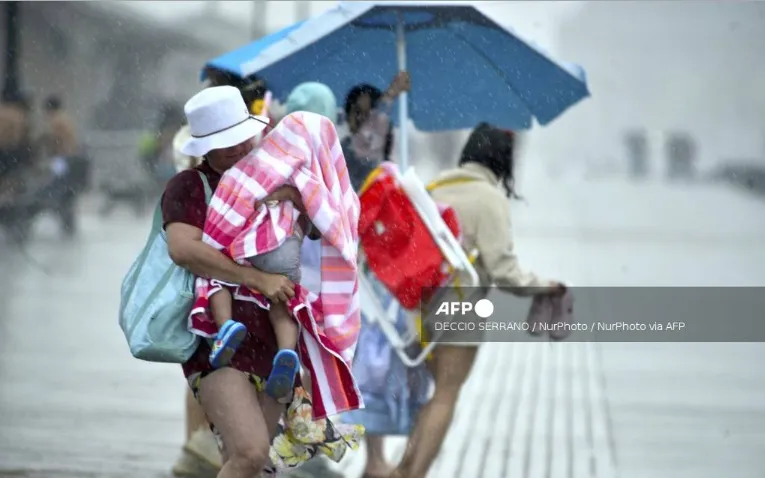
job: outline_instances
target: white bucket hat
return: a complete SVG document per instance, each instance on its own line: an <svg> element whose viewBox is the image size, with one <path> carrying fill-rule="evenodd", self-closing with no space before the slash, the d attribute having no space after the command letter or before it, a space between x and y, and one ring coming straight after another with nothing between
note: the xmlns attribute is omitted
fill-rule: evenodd
<svg viewBox="0 0 765 478"><path fill-rule="evenodd" d="M181 146L181 152L190 156L202 157L212 150L235 146L260 134L269 124L269 118L262 116L254 116L250 114L239 90L231 86L218 86L204 89L195 95L185 104L184 109L188 122L191 137Z"/></svg>

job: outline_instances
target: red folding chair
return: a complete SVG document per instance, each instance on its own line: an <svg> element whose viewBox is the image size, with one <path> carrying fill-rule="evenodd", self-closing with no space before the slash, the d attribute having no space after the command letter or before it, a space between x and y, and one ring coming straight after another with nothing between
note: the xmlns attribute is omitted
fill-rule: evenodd
<svg viewBox="0 0 765 478"><path fill-rule="evenodd" d="M459 242L461 234L458 218L453 210L434 201L412 167L402 176L394 164L386 163L371 173L360 192L361 213L359 221L359 235L365 258L365 264L378 280L407 312L407 329L402 335L396 327L398 308L394 305L385 309L367 278L363 274L360 281L362 309L369 321L379 325L394 349L405 364L411 368L423 362L436 344L437 336L428 337L428 342L415 358L408 354L409 347L420 340L415 310L422 304L433 303L437 298L434 293L440 288L453 284L456 277L467 276L470 280L460 286L475 287L479 281L473 263L478 254L473 250L469 258Z"/></svg>

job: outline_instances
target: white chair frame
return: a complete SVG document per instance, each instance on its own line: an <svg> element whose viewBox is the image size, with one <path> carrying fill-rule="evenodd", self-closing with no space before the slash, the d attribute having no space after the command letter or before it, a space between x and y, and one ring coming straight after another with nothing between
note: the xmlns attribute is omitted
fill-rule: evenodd
<svg viewBox="0 0 765 478"><path fill-rule="evenodd" d="M445 263L453 270L450 278L443 286L451 284L457 275L467 274L471 280L464 287L475 287L479 285L479 278L471 260L444 221L435 202L431 197L424 184L416 174L415 169L411 166L403 176L394 171L396 184L403 189L423 223L427 228L444 257ZM440 334L428 338L429 342L414 358L407 352L412 345L421 341L413 311L406 311L406 331L401 335L396 328L398 314L401 306L393 299L389 307L384 307L368 278L360 273L360 296L363 312L370 323L378 325L401 360L408 367L415 367L422 363L437 344L437 340ZM430 302L437 303L439 294L435 295ZM478 251L472 251L471 256L475 258Z"/></svg>

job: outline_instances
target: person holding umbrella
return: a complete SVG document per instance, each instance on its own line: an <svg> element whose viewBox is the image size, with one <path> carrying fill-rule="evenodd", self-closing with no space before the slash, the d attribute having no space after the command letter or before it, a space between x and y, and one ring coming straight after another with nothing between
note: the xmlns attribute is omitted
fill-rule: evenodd
<svg viewBox="0 0 765 478"><path fill-rule="evenodd" d="M358 193L367 178L382 162L391 160L394 138L390 114L395 101L401 94L410 90L411 82L408 72L398 72L384 93L372 85L364 83L352 87L346 96L344 110L347 119L349 135L344 138L342 144L351 182ZM384 450L386 431L394 432L376 412L368 413L365 409L344 414L348 423L358 423L366 427L366 457L363 478L386 478L394 468L386 461ZM401 375L395 387L392 382L384 386L385 395L380 395L377 390L361 389L366 403L380 404L382 400L388 406L393 403L403 406L398 397L412 393L416 395L422 387L427 387L428 377L424 367L406 372L402 363L391 364L386 373ZM370 372L369 367L378 367L377 360L392 352L387 348L378 349L375 345L382 339L380 330L362 321L361 347L369 346L369 351L361 350L354 366L355 373L365 376ZM391 300L390 293L370 275L370 280L375 286L375 291L385 300ZM401 382L413 382L422 381L405 392L401 388ZM397 412L405 414L414 414L415 410L404 409ZM412 403L408 403L405 408L412 407Z"/></svg>
<svg viewBox="0 0 765 478"><path fill-rule="evenodd" d="M395 77L385 93L370 84L360 84L353 87L346 96L344 108L350 135L343 140L342 145L354 189L358 191L366 178L382 161L389 161L393 145L393 126L390 119L390 112L395 100L400 94L409 90L411 86L410 78L408 72L400 72Z"/></svg>

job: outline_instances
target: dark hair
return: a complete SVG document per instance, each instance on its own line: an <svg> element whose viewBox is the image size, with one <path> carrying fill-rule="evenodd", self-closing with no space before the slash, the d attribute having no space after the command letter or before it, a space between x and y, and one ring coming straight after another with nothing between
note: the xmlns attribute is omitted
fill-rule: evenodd
<svg viewBox="0 0 765 478"><path fill-rule="evenodd" d="M44 106L45 111L57 111L63 108L63 102L58 96L54 95L50 95L45 99Z"/></svg>
<svg viewBox="0 0 765 478"><path fill-rule="evenodd" d="M498 128L482 121L471 133L462 151L459 161L459 165L472 162L482 165L492 171L503 183L508 197L519 198L514 190L514 166L515 134L511 131Z"/></svg>
<svg viewBox="0 0 765 478"><path fill-rule="evenodd" d="M370 97L372 108L376 107L383 95L382 91L373 85L367 84L360 84L353 87L346 96L344 108L346 119L350 117L353 106L359 101L362 96L367 95ZM386 137L384 151L384 159L389 162L393 143L393 126L391 122Z"/></svg>
<svg viewBox="0 0 765 478"><path fill-rule="evenodd" d="M253 102L264 97L267 90L267 86L265 80L259 76L255 74L246 77L242 77L229 72L212 68L208 68L207 72L213 86L232 86L239 89L245 102L249 107Z"/></svg>

